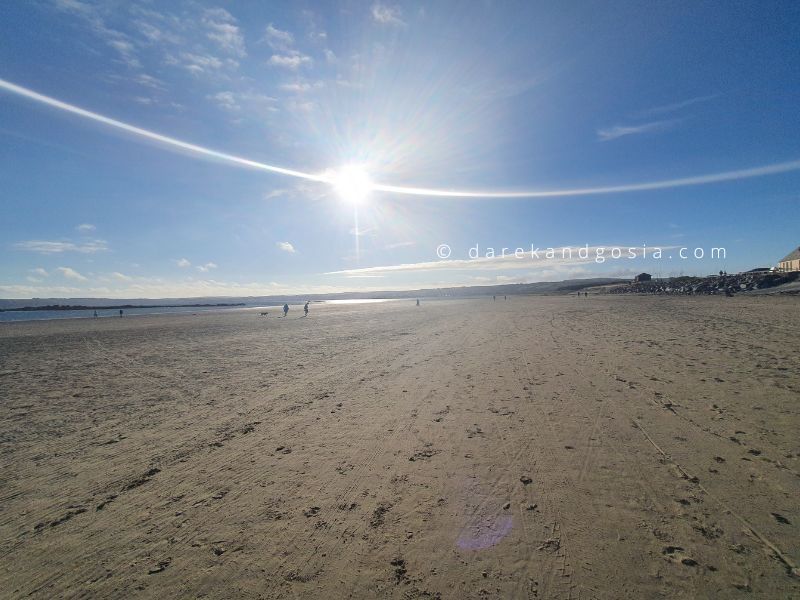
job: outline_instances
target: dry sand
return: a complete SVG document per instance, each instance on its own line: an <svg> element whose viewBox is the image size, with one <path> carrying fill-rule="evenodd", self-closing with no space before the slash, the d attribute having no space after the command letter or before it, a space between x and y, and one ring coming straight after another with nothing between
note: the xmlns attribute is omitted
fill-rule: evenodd
<svg viewBox="0 0 800 600"><path fill-rule="evenodd" d="M0 326L2 485L0 489L0 596L7 598L779 598L800 597L800 578L791 573L800 563L800 303L794 298L510 297L508 301L487 299L368 305L313 306L308 319L294 306L287 320L249 310L214 314L18 323Z"/></svg>

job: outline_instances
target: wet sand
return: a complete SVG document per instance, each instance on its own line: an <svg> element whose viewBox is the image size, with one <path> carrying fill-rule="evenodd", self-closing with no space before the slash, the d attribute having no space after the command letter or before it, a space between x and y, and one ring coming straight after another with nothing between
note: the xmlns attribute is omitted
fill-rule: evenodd
<svg viewBox="0 0 800 600"><path fill-rule="evenodd" d="M0 596L11 598L727 598L800 597L800 512L800 303L797 298L509 297L508 301L485 299L313 307L308 319L294 306L287 319L252 311L134 318L16 323L0 326L0 553Z"/></svg>

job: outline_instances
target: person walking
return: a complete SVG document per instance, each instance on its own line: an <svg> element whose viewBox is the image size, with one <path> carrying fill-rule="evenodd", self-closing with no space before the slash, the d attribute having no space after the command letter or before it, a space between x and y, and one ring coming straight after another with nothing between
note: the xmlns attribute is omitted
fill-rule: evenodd
<svg viewBox="0 0 800 600"><path fill-rule="evenodd" d="M285 303L283 307L284 317L286 317L289 310L289 306L288 303Z"/></svg>
<svg viewBox="0 0 800 600"><path fill-rule="evenodd" d="M308 316L309 310L309 301L307 301L304 306L304 312L306 317Z"/></svg>

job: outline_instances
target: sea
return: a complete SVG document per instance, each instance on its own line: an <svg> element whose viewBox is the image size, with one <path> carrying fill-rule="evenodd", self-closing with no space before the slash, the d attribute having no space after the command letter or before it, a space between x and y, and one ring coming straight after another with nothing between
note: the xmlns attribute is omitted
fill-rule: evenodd
<svg viewBox="0 0 800 600"><path fill-rule="evenodd" d="M271 308L282 306L283 302L268 304L261 303L251 305L223 307L219 306L207 307L191 307L187 306L127 308L123 309L124 317L148 315L187 313L192 314L215 311L233 311L246 309ZM45 320L79 318L93 318L94 309L82 310L48 310L20 311L8 310L0 312L0 323L37 320ZM388 299L338 299L322 301L326 304L362 304L384 302L391 301ZM98 318L119 318L119 309L109 308L107 309L97 309ZM289 303L293 306L299 304L295 302Z"/></svg>

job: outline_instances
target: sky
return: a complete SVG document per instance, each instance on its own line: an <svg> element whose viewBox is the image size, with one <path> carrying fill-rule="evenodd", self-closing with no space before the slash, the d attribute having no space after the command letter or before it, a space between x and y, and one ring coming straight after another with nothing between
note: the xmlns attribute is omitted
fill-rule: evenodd
<svg viewBox="0 0 800 600"><path fill-rule="evenodd" d="M0 297L102 297L117 298L272 295L517 283L603 276L626 277L646 270L657 276L696 275L774 265L800 243L800 5L796 2L299 2L34 0L0 5Z"/></svg>

